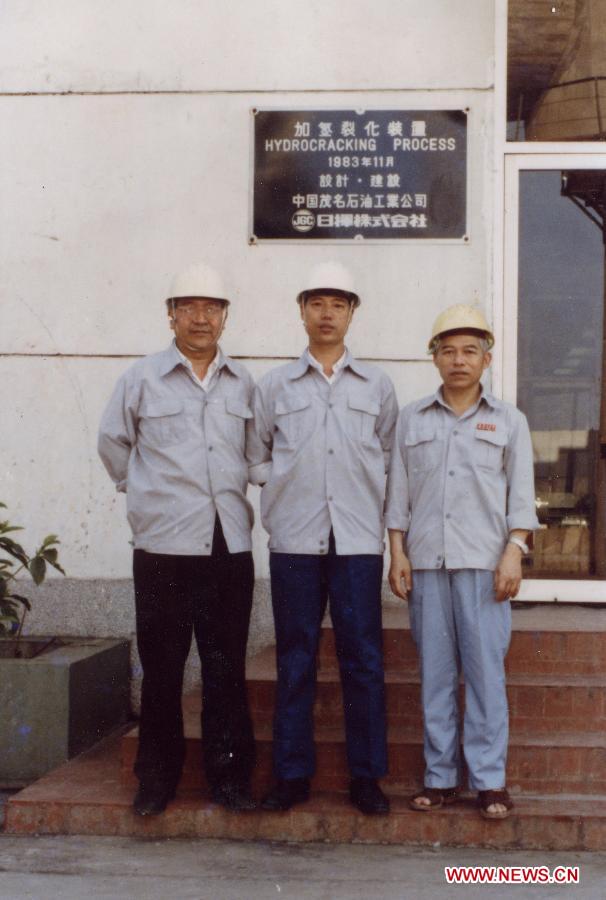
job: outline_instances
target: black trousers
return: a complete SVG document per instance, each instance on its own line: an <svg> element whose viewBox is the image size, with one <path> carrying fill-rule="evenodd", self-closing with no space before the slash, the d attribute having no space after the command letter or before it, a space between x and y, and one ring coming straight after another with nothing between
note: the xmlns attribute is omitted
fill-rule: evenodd
<svg viewBox="0 0 606 900"><path fill-rule="evenodd" d="M143 672L138 752L134 769L139 780L176 787L181 775L185 754L182 709L182 692L184 668L194 633L201 662L203 691L202 726L203 763L209 786L248 782L254 763L254 740L246 693L245 660L254 581L253 561L251 552L230 554L217 516L211 556L184 556L157 554L135 549L133 565L136 609L137 641Z"/></svg>

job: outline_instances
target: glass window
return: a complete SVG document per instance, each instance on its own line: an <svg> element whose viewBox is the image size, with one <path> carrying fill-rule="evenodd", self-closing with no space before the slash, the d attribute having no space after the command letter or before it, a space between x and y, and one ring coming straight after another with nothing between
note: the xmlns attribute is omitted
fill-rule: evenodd
<svg viewBox="0 0 606 900"><path fill-rule="evenodd" d="M518 323L518 404L528 417L534 446L537 505L541 529L535 536L535 550L527 562L530 576L546 578L606 576L604 531L606 478L606 413L602 394L604 314L604 248L599 205L606 196L606 171L520 171Z"/></svg>

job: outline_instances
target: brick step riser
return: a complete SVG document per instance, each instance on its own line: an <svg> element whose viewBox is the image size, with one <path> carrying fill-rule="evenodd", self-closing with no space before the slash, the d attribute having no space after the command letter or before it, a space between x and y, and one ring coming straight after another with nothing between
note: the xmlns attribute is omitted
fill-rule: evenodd
<svg viewBox="0 0 606 900"><path fill-rule="evenodd" d="M562 675L606 674L606 634L586 632L514 632L506 662L506 668L509 674L539 674ZM384 632L384 665L387 670L409 673L418 672L417 653L409 631L405 629L389 629ZM319 669L336 668L335 638L331 629L323 629L318 658Z"/></svg>
<svg viewBox="0 0 606 900"><path fill-rule="evenodd" d="M592 796L606 792L606 750L580 747L515 747L510 747L508 758L507 781L509 788L517 792L529 794L554 794L571 793ZM418 744L400 744L389 748L389 762L390 774L382 780L385 785L401 791L413 791L421 783L424 766L422 747ZM330 742L317 745L317 771L313 781L313 790L322 792L347 791L349 781L344 743ZM185 763L180 785L182 789L206 789L201 762L201 748L199 740L188 740ZM253 778L253 787L258 794L266 790L272 779L271 742L257 741L257 761ZM122 776L124 781L136 785L132 772L136 751L136 739L125 738L122 745Z"/></svg>
<svg viewBox="0 0 606 900"><path fill-rule="evenodd" d="M606 688L579 686L548 686L508 685L508 694L510 717L510 729L512 733L539 733L585 731L606 733ZM388 725L421 728L420 685L407 683L386 685L386 696ZM338 682L318 682L314 719L318 725L343 724L343 710L340 686ZM271 722L274 707L275 687L274 682L249 682L249 699L254 720L259 723ZM459 701L463 710L464 691L461 687Z"/></svg>
<svg viewBox="0 0 606 900"><path fill-rule="evenodd" d="M515 812L506 822L484 822L470 802L428 815L420 815L405 809L384 817L366 817L354 812L349 804L338 799L320 809L306 803L287 814L256 813L238 815L194 800L171 804L163 815L143 818L133 815L129 798L127 802L109 807L100 803L60 804L50 802L39 804L35 807L14 803L7 812L7 832L26 834L65 834L126 836L147 839L188 838L224 838L240 840L339 843L375 843L399 845L478 847L506 850L603 851L606 847L606 824L601 816L590 813L583 816L552 811L548 808L522 814Z"/></svg>

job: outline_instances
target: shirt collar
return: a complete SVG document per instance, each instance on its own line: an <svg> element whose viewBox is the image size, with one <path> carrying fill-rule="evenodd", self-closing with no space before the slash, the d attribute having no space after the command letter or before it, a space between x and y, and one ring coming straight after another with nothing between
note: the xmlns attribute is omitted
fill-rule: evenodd
<svg viewBox="0 0 606 900"><path fill-rule="evenodd" d="M290 376L291 380L295 380L303 376L307 372L310 367L315 367L312 361L314 359L311 355L307 347L300 358L293 363L293 370ZM348 367L356 374L366 380L368 376L359 363L352 355L346 346L344 356L338 362L335 367L336 370L343 368Z"/></svg>
<svg viewBox="0 0 606 900"><path fill-rule="evenodd" d="M209 365L205 374L202 378L196 375L192 361L176 347L181 362L203 386L208 385L210 381L219 368L220 362L220 356L218 350L215 355L215 356Z"/></svg>
<svg viewBox="0 0 606 900"><path fill-rule="evenodd" d="M161 377L166 375L179 365L183 365L186 358L177 348L174 338L167 349L159 354L158 372ZM217 349L217 354L211 365L216 366L217 371L225 367L234 375L238 374L232 360L222 352L221 348L219 345Z"/></svg>
<svg viewBox="0 0 606 900"><path fill-rule="evenodd" d="M308 364L317 370L324 374L322 365L311 353L308 346L305 352L308 360ZM346 349L341 357L333 365L333 375L338 373L344 366L346 362L347 353Z"/></svg>
<svg viewBox="0 0 606 900"><path fill-rule="evenodd" d="M448 409L442 395L442 386L440 386L433 395L429 396L422 401L419 407L419 410L424 410L436 404L443 406ZM478 408L483 402L495 410L497 402L493 395L485 389L484 385L481 385L481 390L478 402Z"/></svg>

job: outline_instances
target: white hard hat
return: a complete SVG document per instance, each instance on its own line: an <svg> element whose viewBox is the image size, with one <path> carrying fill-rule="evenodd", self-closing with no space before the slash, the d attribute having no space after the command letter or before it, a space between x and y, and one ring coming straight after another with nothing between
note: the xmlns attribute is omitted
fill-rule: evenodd
<svg viewBox="0 0 606 900"><path fill-rule="evenodd" d="M479 332L487 341L489 350L494 344L494 337L482 312L476 307L463 304L457 304L446 309L438 316L434 323L428 347L430 353L434 353L438 338L443 335L454 331L471 332Z"/></svg>
<svg viewBox="0 0 606 900"><path fill-rule="evenodd" d="M330 261L315 265L310 272L306 287L297 294L297 301L300 305L308 296L314 293L327 292L327 293L336 292L340 295L344 295L353 304L354 308L360 306L360 299L356 291L351 273L341 263Z"/></svg>
<svg viewBox="0 0 606 900"><path fill-rule="evenodd" d="M197 263L188 267L176 276L173 280L167 302L175 299L189 297L214 299L222 301L226 306L230 302L227 298L223 282L219 274L205 263Z"/></svg>

